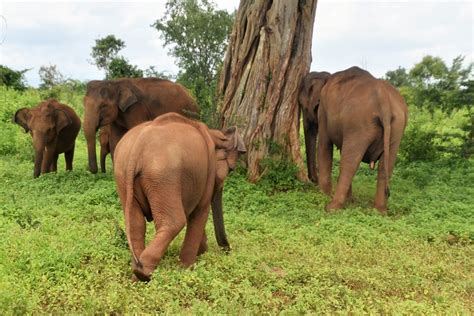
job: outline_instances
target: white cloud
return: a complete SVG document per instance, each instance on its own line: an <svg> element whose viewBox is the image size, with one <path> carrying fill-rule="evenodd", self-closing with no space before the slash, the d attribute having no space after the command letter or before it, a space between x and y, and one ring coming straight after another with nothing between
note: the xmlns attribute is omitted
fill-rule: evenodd
<svg viewBox="0 0 474 316"><path fill-rule="evenodd" d="M410 67L427 54L439 55L448 62L458 55L463 55L473 61L473 2L459 1L355 1L319 0L313 40L313 60L312 69L323 70L334 72L355 65L363 66L377 76L381 76L388 70L399 66ZM91 79L100 78L104 75L93 65L89 64L91 48L98 37L114 34L126 42L127 47L120 53L142 69L154 65L158 70L176 73L178 69L159 37L159 33L149 25L164 14L166 0L149 0L137 2L98 1L15 2L3 0L0 4L0 14L6 18L8 26L5 42L0 45L0 62L16 69L35 68L26 74L30 84L37 85L39 81L37 71L42 64L55 64L67 76L79 79ZM232 11L238 8L239 0L216 1L218 8Z"/></svg>

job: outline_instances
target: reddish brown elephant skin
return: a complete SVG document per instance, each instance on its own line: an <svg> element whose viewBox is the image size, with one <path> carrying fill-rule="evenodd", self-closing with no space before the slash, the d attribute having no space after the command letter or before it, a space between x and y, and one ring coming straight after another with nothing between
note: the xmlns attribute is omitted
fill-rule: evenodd
<svg viewBox="0 0 474 316"><path fill-rule="evenodd" d="M243 142L235 127L225 131L209 130L205 124L190 120L176 113L168 113L157 118L151 122L144 123L130 130L118 143L114 157L114 171L118 194L124 210L126 232L132 256L132 267L135 277L143 281L148 281L170 243L183 228L187 227L180 255L181 264L186 267L192 265L200 254L207 250L207 239L204 231L210 207L212 203L217 241L222 248L229 247L223 226L222 207L222 190L225 177L235 166L239 153L246 152ZM146 220L154 221L156 233L154 239L145 247Z"/></svg>
<svg viewBox="0 0 474 316"><path fill-rule="evenodd" d="M21 126L32 135L35 152L34 178L38 177L41 173L45 173L57 170L57 162L59 154L64 153L66 164L66 170L72 170L75 145L75 140L80 129L81 123L79 118L72 108L53 99L49 99L40 103L36 107L19 109L15 114L13 119L15 123Z"/></svg>
<svg viewBox="0 0 474 316"><path fill-rule="evenodd" d="M92 173L97 173L96 140L95 136L99 127L110 125L109 144L112 157L117 143L128 130L141 123L152 120L156 117L166 113L173 112L196 117L199 110L197 104L184 87L171 81L154 78L125 78L114 80L94 81L88 82L84 103L85 114L84 119L84 133L87 141L89 168Z"/></svg>
<svg viewBox="0 0 474 316"><path fill-rule="evenodd" d="M100 162L101 172L104 173L106 172L106 157L110 152L109 140L110 136L110 127L108 124L107 126L101 127L99 131L100 154Z"/></svg>
<svg viewBox="0 0 474 316"><path fill-rule="evenodd" d="M347 198L351 196L351 188L352 180L359 166L361 161L374 165L379 160L377 186L374 206L384 214L387 209L387 201L389 193L389 180L393 170L398 149L407 123L408 115L407 105L398 91L386 81L374 78L370 73L357 67L352 67L346 70L336 73L324 79L319 99L318 118L318 128L319 136L318 147L319 187L325 193L330 195L332 190L331 177L333 150L333 144L341 150L341 156L339 177L332 200L326 207L327 211L342 208Z"/></svg>

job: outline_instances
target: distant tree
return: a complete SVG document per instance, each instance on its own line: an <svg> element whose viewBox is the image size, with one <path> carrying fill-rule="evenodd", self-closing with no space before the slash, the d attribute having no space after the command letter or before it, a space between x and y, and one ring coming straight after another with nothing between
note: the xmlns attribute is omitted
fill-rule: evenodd
<svg viewBox="0 0 474 316"><path fill-rule="evenodd" d="M42 66L41 66L38 72L41 82L39 87L43 89L50 89L55 86L61 84L65 82L65 77L61 74L56 65L50 65L48 66L44 65Z"/></svg>
<svg viewBox="0 0 474 316"><path fill-rule="evenodd" d="M114 58L116 58L119 51L125 47L125 43L120 39L116 38L115 35L108 35L107 37L101 38L95 40L96 45L92 47L91 57L93 58L93 63L100 69L105 71L106 78L110 78L110 65Z"/></svg>
<svg viewBox="0 0 474 316"><path fill-rule="evenodd" d="M108 74L107 79L113 79L127 77L134 78L138 77L141 78L144 74L142 70L138 69L138 67L129 63L128 60L123 57L119 56L112 59L109 65Z"/></svg>
<svg viewBox="0 0 474 316"><path fill-rule="evenodd" d="M472 76L473 64L471 63L464 67L464 57L460 56L454 58L449 68L440 57L426 56L410 70L409 74L413 82L413 89L414 100L417 105L427 108L431 112L438 108L447 113L455 109L471 106L474 104L474 99L465 98L470 94L472 95L472 84L470 87L469 82Z"/></svg>
<svg viewBox="0 0 474 316"><path fill-rule="evenodd" d="M2 65L0 65L0 85L9 87L10 88L21 91L25 90L27 88L25 82L24 74L31 69L26 69L18 71L16 71L6 66Z"/></svg>
<svg viewBox="0 0 474 316"><path fill-rule="evenodd" d="M414 105L428 109L431 113L436 109L440 109L444 112L449 113L455 109L469 107L474 104L474 82L472 78L473 74L473 64L471 63L464 65L464 56L459 56L454 58L449 68L441 58L428 55L424 57L421 61L413 66L408 72L403 68L399 67L398 69L392 71L388 71L385 76L391 83L401 89Z"/></svg>
<svg viewBox="0 0 474 316"><path fill-rule="evenodd" d="M385 75L384 79L388 80L390 83L396 87L410 86L411 85L410 80L410 78L405 68L399 67L397 69L392 71L388 71Z"/></svg>
<svg viewBox="0 0 474 316"><path fill-rule="evenodd" d="M233 20L233 15L224 10L217 10L213 0L168 0L166 4L166 11L164 16L151 25L160 32L160 37L165 41L165 45L170 47L169 54L176 58L180 71L178 75L178 81L182 83L192 91L198 100L205 119L208 114L215 111L214 97L217 78L228 42L228 38L232 28Z"/></svg>
<svg viewBox="0 0 474 316"><path fill-rule="evenodd" d="M172 79L172 75L168 73L162 71L158 71L155 67L156 66L150 66L150 67L144 70L144 76L146 77L150 77L166 79Z"/></svg>

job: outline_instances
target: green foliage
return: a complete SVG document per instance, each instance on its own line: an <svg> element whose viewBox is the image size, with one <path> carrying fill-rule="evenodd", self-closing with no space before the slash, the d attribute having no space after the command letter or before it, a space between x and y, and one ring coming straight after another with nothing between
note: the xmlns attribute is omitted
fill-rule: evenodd
<svg viewBox="0 0 474 316"><path fill-rule="evenodd" d="M252 184L245 180L244 172L234 172L226 181L223 200L226 228L232 248L229 254L222 253L215 241L211 216L206 228L209 242L209 251L200 256L192 269L181 269L178 260L184 231L172 243L149 284L131 283L130 254L125 237L123 216L112 173L92 175L88 172L86 144L82 133L77 140L73 172L66 172L64 160L60 156L58 172L32 179L33 163L20 151L0 155L0 274L0 314L11 314L258 314L473 314L474 224L472 215L474 172L474 161L457 159L409 162L397 166L392 177L389 216L381 216L370 208L375 190L375 173L364 164L356 176L353 186L354 201L343 211L333 214L323 211L328 198L311 186L287 184L284 190L275 190L273 185L284 182L280 179ZM9 120L17 108L34 105L42 99L38 91L29 89L23 93L0 87L0 131L12 125L11 138L31 138ZM436 111L433 124L438 124L438 114L449 127L458 126L465 113L454 113L449 116ZM411 121L422 126L430 123L427 110L411 112ZM82 94L77 93L69 103L82 116ZM154 228L150 222L146 240L152 239ZM290 177L290 171L282 171L281 178ZM29 148L30 144L21 142L20 147ZM272 145L272 150L277 154L278 146ZM6 140L0 137L0 148ZM64 102L65 93L59 99Z"/></svg>
<svg viewBox="0 0 474 316"><path fill-rule="evenodd" d="M107 79L112 79L128 77L133 78L141 78L144 74L142 70L138 69L138 67L129 63L128 60L123 57L119 56L112 59L109 65L108 71L108 75Z"/></svg>
<svg viewBox="0 0 474 316"><path fill-rule="evenodd" d="M0 86L4 86L17 90L22 91L26 89L26 86L24 76L25 73L31 69L26 69L18 71L16 71L4 65L0 65Z"/></svg>
<svg viewBox="0 0 474 316"><path fill-rule="evenodd" d="M445 152L455 153L460 156L467 157L473 154L473 137L474 121L471 110L474 103L474 96L473 63L464 65L464 57L460 56L454 58L449 68L441 58L427 55L408 71L400 67L396 70L387 72L385 78L398 88L409 105L411 113L415 108L427 110L431 115L441 117L440 111L449 115L456 113L463 113L466 117L461 125L461 129L451 134L445 133L439 134L434 129L442 129L445 124L440 120L440 128L433 126L431 130L426 129L429 124L423 128L417 127L408 130L404 138L410 143L417 146L406 145L402 149L405 158L432 159L436 156L440 156ZM444 137L454 139L442 142L451 144L449 146L437 145L434 139L440 139ZM459 146L457 140L462 140Z"/></svg>
<svg viewBox="0 0 474 316"><path fill-rule="evenodd" d="M108 35L107 37L101 38L95 40L95 44L92 48L91 56L95 65L100 69L104 70L106 75L106 79L110 77L110 65L113 59L117 57L118 52L126 46L124 42L120 39L116 38L115 35Z"/></svg>
<svg viewBox="0 0 474 316"><path fill-rule="evenodd" d="M387 71L385 75L385 79L389 81L390 83L396 87L400 88L401 87L410 86L411 84L411 79L405 68L401 67L399 67L395 70L391 71Z"/></svg>
<svg viewBox="0 0 474 316"><path fill-rule="evenodd" d="M166 11L164 16L151 25L158 30L166 45L171 46L170 54L177 59L177 64L181 69L178 75L178 81L192 91L200 106L203 120L211 124L217 120L213 115L216 111L215 92L218 72L221 66L233 21L233 16L224 10L217 10L215 5L212 1L204 0L167 0Z"/></svg>
<svg viewBox="0 0 474 316"><path fill-rule="evenodd" d="M51 65L47 66L43 65L44 66L41 66L38 72L41 82L39 86L42 89L51 89L56 86L65 82L64 76L61 73L58 69L56 65Z"/></svg>

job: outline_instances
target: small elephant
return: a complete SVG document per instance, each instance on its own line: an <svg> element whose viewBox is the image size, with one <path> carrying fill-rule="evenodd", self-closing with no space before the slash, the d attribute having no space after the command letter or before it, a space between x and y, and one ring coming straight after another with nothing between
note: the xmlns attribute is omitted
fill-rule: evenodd
<svg viewBox="0 0 474 316"><path fill-rule="evenodd" d="M117 145L114 157L114 171L118 194L124 211L126 233L132 256L132 267L135 277L142 281L148 281L170 243L181 230L187 225L186 233L180 255L181 264L186 268L196 261L198 255L203 253L208 249L205 228L211 204L212 206L215 232L218 244L225 249L230 249L224 227L222 209L222 193L224 181L229 172L235 168L239 154L245 153L246 149L241 137L235 128L230 128L224 131L212 130L202 123L188 119L176 113L171 113L160 116L152 121L141 124L127 132ZM155 222L156 235L149 245L145 247L146 220Z"/></svg>
<svg viewBox="0 0 474 316"><path fill-rule="evenodd" d="M318 123L314 124L312 120L305 120L305 126L313 126L319 133L318 149L319 187L325 194L330 195L332 188L331 181L333 150L333 144L341 151L340 172L335 192L331 202L326 207L327 211L342 208L346 200L352 193L352 180L359 166L361 161L369 163L371 168L375 167L375 162L379 161L378 170L377 187L374 205L381 213L385 213L387 209L387 201L389 194L389 180L393 171L398 149L407 123L408 115L408 108L403 98L397 90L386 81L374 78L369 72L357 67L353 67L329 76L325 73L314 74L313 86L314 100L311 105L316 107L315 111L309 108L309 112L317 112ZM313 135L308 135L305 127L305 137L312 143L316 142ZM310 146L309 155L314 156L314 147Z"/></svg>
<svg viewBox="0 0 474 316"><path fill-rule="evenodd" d="M66 170L72 170L75 145L75 141L81 126L81 122L79 118L72 108L53 99L49 99L38 104L36 107L19 109L15 114L13 120L14 122L24 128L25 132L29 132L33 139L33 144L35 151L34 178L38 177L41 173L45 173L57 170L57 162L59 154L64 153L66 164Z"/></svg>
<svg viewBox="0 0 474 316"><path fill-rule="evenodd" d="M101 172L104 173L106 172L106 157L110 152L110 127L111 126L107 125L105 126L100 128L99 132L100 154L100 160ZM113 156L112 159L113 161Z"/></svg>

